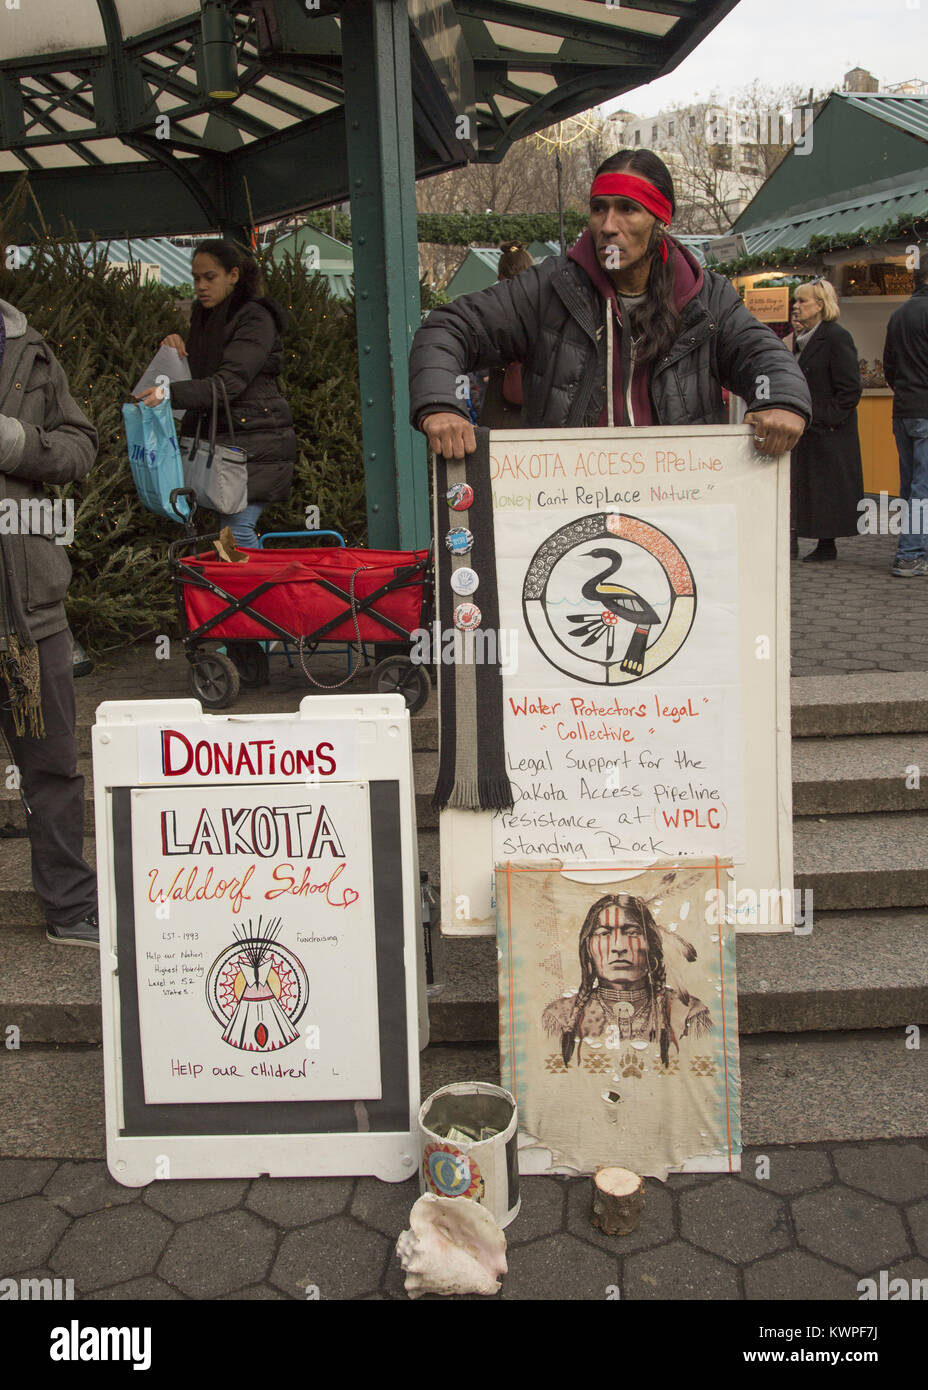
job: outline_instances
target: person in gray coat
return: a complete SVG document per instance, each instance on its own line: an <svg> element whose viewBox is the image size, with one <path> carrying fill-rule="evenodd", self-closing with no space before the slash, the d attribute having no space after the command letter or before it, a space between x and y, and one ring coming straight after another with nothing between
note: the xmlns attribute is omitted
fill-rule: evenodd
<svg viewBox="0 0 928 1390"><path fill-rule="evenodd" d="M457 388L461 378L471 371L521 362L523 391L522 426L540 428L665 424L689 425L726 423L723 387L745 399L757 451L775 457L791 451L811 416L810 394L801 371L776 335L750 315L727 278L701 267L688 250L665 233L676 209L672 181L665 164L649 150L621 150L599 166L591 188L589 226L567 257L551 257L517 276L433 310L415 336L410 356L411 422L428 436L430 447L445 458L462 458L477 446Z"/></svg>
<svg viewBox="0 0 928 1390"><path fill-rule="evenodd" d="M0 551L0 723L25 802L32 861L32 882L45 910L47 939L52 943L99 946L96 877L83 858L84 778L78 773L71 635L64 604L72 570L64 547L74 536L68 507L51 501L45 487L84 478L97 456L97 432L71 396L64 371L41 335L29 327L23 313L0 299Z"/></svg>

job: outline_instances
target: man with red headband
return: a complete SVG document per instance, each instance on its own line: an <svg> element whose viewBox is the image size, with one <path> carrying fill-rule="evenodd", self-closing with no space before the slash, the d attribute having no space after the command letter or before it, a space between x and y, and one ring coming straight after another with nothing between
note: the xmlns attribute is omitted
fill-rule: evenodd
<svg viewBox="0 0 928 1390"><path fill-rule="evenodd" d="M674 213L673 183L664 163L649 150L621 151L600 165L591 188L589 226L566 257L551 257L517 277L433 310L414 338L410 360L411 419L443 458L462 458L477 446L459 386L469 372L521 362L523 387L522 426L535 428L715 424L727 422L721 390L727 388L746 400L757 452L776 457L793 449L812 413L804 375L778 338L749 314L728 279L700 266L688 250L666 234Z"/></svg>

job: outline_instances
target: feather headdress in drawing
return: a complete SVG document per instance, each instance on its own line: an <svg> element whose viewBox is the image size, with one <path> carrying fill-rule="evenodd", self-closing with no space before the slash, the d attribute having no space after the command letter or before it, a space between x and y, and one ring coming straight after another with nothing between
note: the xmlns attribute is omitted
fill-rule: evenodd
<svg viewBox="0 0 928 1390"><path fill-rule="evenodd" d="M661 876L648 895L640 898L664 947L671 945L671 953L664 953L664 959L667 987L674 990L681 1003L689 1008L681 1036L703 1036L711 1032L713 1025L708 1007L690 995L680 977L680 956L685 963L693 963L697 958L697 952L692 943L674 926L673 930L660 924L651 911L651 903L658 903L669 893L681 894L699 890L703 884L703 870L690 871L671 869Z"/></svg>
<svg viewBox="0 0 928 1390"><path fill-rule="evenodd" d="M224 1041L238 1048L263 1052L277 1050L296 1040L299 1034L278 1001L267 980L273 965L272 947L281 927L281 918L274 919L263 928L260 916L255 928L249 919L248 930L237 926L233 931L241 946L240 967L246 983L222 1036Z"/></svg>

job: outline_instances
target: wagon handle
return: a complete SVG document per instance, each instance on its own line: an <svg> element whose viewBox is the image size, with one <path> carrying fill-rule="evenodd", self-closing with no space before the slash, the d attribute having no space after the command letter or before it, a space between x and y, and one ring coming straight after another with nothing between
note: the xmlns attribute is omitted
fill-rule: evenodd
<svg viewBox="0 0 928 1390"><path fill-rule="evenodd" d="M335 537L340 547L346 547L346 542L344 536L333 530L307 531L308 530L298 531L268 532L258 538L258 548L264 548L264 542L271 539L284 538L298 538L302 539L326 536Z"/></svg>

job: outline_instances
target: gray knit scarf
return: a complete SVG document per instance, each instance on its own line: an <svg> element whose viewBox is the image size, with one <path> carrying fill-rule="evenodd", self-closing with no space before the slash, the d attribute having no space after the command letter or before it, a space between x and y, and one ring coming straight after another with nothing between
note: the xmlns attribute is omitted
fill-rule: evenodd
<svg viewBox="0 0 928 1390"><path fill-rule="evenodd" d="M802 352L816 330L820 324L815 324L811 328L801 331L797 330L794 335L795 350L797 355Z"/></svg>
<svg viewBox="0 0 928 1390"><path fill-rule="evenodd" d="M499 810L512 808L513 796L505 765L502 676L496 639L492 660L472 660L477 650L472 633L462 634L463 661L446 662L437 652L439 690L440 752L439 774L432 802L435 808L456 807L474 810ZM477 450L462 460L435 458L434 525L437 612L441 634L454 631L454 609L465 600L454 593L449 579L456 568L472 566L480 575L478 594L482 630L500 634L488 429L476 428ZM464 526L474 535L473 556L452 556L444 542L448 530ZM468 511L453 511L445 498L449 487L461 482L473 487L474 500ZM480 654L487 656L487 648L481 643Z"/></svg>

